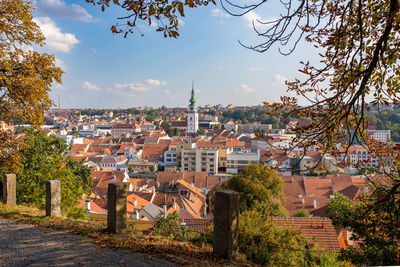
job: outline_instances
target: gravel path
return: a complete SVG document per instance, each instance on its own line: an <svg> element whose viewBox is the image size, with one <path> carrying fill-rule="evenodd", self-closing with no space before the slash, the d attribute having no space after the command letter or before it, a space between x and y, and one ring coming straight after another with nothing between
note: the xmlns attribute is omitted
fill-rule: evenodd
<svg viewBox="0 0 400 267"><path fill-rule="evenodd" d="M138 253L133 253L127 250L118 249L114 250L103 248L96 248L95 244L91 243L89 239L84 237L52 229L39 227L6 219L0 218L0 267L7 266L94 266L139 266L152 266L156 267L163 266L176 266L171 263L158 259L148 259L146 255Z"/></svg>

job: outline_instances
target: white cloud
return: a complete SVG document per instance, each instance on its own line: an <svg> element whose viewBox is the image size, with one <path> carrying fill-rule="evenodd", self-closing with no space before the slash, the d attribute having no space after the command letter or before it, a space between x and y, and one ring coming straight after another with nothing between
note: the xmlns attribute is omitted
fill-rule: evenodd
<svg viewBox="0 0 400 267"><path fill-rule="evenodd" d="M56 57L55 60L55 62L56 66L60 68L64 71L68 70L67 69L67 67L65 63L60 59Z"/></svg>
<svg viewBox="0 0 400 267"><path fill-rule="evenodd" d="M165 86L167 83L164 81L157 80L153 79L149 79L142 82L136 83L131 83L125 84L115 83L112 88L108 88L107 90L114 93L114 94L126 96L134 96L136 92L144 92L148 91L153 88L156 88L161 86Z"/></svg>
<svg viewBox="0 0 400 267"><path fill-rule="evenodd" d="M90 49L93 53L97 53L97 50L94 48L90 48Z"/></svg>
<svg viewBox="0 0 400 267"><path fill-rule="evenodd" d="M68 88L61 84L55 83L54 87L57 89L62 90L68 90Z"/></svg>
<svg viewBox="0 0 400 267"><path fill-rule="evenodd" d="M260 71L264 69L261 67L250 67L250 69L248 70L253 71Z"/></svg>
<svg viewBox="0 0 400 267"><path fill-rule="evenodd" d="M93 91L100 91L101 89L101 88L94 84L89 83L91 82L86 81L82 84L82 88Z"/></svg>
<svg viewBox="0 0 400 267"><path fill-rule="evenodd" d="M244 17L243 18L248 22L249 27L253 27L253 21L255 25L256 23L257 25L257 21L261 21L261 17L256 13L253 11L251 11L242 16Z"/></svg>
<svg viewBox="0 0 400 267"><path fill-rule="evenodd" d="M241 86L235 88L235 91L238 92L245 92L250 93L248 92L253 92L254 90L247 85L245 84L244 84L240 85Z"/></svg>
<svg viewBox="0 0 400 267"><path fill-rule="evenodd" d="M259 22L266 23L270 23L275 21L275 19L267 19L263 18L259 15L253 11L251 11L241 16L248 22L248 26L252 28L254 22L254 26L267 26L259 23ZM271 24L267 25L270 26Z"/></svg>
<svg viewBox="0 0 400 267"><path fill-rule="evenodd" d="M274 79L275 77L275 82L280 83L286 84L285 83L287 80L287 78L279 74L275 74Z"/></svg>
<svg viewBox="0 0 400 267"><path fill-rule="evenodd" d="M223 11L217 8L213 9L211 12L212 16L217 17L225 17L227 18L232 17L225 11Z"/></svg>
<svg viewBox="0 0 400 267"><path fill-rule="evenodd" d="M39 25L40 28L46 38L45 42L47 42L45 46L52 50L55 50L65 52L69 52L74 46L80 42L75 36L74 34L70 33L65 33L61 32L61 28L57 27L56 23L51 18L47 17L37 17L39 18L34 18L34 22Z"/></svg>
<svg viewBox="0 0 400 267"><path fill-rule="evenodd" d="M48 14L65 17L76 20L87 22L93 21L93 17L81 6L76 4L67 5L64 1L60 0L39 0L35 2L35 7L38 12L48 13Z"/></svg>
<svg viewBox="0 0 400 267"><path fill-rule="evenodd" d="M165 92L163 93L168 94L169 94L173 93L169 90L167 89L163 91Z"/></svg>

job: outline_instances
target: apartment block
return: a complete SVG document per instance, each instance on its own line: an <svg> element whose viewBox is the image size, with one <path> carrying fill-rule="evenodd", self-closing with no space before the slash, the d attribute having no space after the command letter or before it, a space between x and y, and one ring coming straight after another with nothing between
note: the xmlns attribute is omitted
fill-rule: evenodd
<svg viewBox="0 0 400 267"><path fill-rule="evenodd" d="M209 174L213 175L218 173L218 149L183 149L181 152L181 162L182 170L188 172L205 172Z"/></svg>

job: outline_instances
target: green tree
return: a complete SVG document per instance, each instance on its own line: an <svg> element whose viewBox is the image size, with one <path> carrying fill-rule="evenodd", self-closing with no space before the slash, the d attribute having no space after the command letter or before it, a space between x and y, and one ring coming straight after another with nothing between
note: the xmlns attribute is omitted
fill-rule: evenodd
<svg viewBox="0 0 400 267"><path fill-rule="evenodd" d="M168 121L164 120L163 120L161 124L162 129L163 128L168 127L168 129L171 125Z"/></svg>
<svg viewBox="0 0 400 267"><path fill-rule="evenodd" d="M257 264L269 266L311 266L321 264L327 266L338 266L335 255L331 255L307 243L300 230L278 227L270 220L269 216L286 216L289 214L282 205L284 201L283 188L283 182L274 170L266 169L262 164L253 164L246 167L243 173L235 175L230 179L224 182L221 187L225 189L233 190L239 192L240 196L239 208L240 212L239 218L239 251L245 255L247 259Z"/></svg>
<svg viewBox="0 0 400 267"><path fill-rule="evenodd" d="M145 119L147 120L145 121L149 121L151 122L155 120L155 118L158 114L157 110L153 110L155 109L151 110L150 110L146 112L147 115Z"/></svg>
<svg viewBox="0 0 400 267"><path fill-rule="evenodd" d="M55 66L55 60L54 55L42 54L34 50L25 50L21 47L28 46L40 46L44 44L44 38L37 24L34 23L32 15L32 3L27 1L19 0L0 0L0 122L10 123L11 122L28 122L34 125L39 125L43 123L44 111L50 109L52 102L49 97L50 86L55 82L61 83L62 70ZM18 171L19 152L22 143L12 139L12 136L0 129L0 169L7 171Z"/></svg>
<svg viewBox="0 0 400 267"><path fill-rule="evenodd" d="M274 170L267 169L266 170L262 164L255 163L245 167L243 173L236 174L231 178L223 183L221 186L222 189L227 189L239 192L240 196L240 212L253 210L269 216L287 216L288 214L286 210L283 206L284 200L284 196L283 191L284 183Z"/></svg>
<svg viewBox="0 0 400 267"><path fill-rule="evenodd" d="M46 181L56 179L61 182L61 210L67 213L72 212L78 200L84 195L88 196L91 192L92 188L91 172L90 168L82 165L82 163L76 162L69 158L64 159L63 155L68 151L68 146L65 141L52 135L47 137L43 132L30 129L25 132L26 136L24 141L26 146L21 151L21 170L17 177L17 202L21 204L33 204L41 208L45 208L45 201Z"/></svg>
<svg viewBox="0 0 400 267"><path fill-rule="evenodd" d="M149 168L150 172L154 172L155 170L154 166L150 166Z"/></svg>
<svg viewBox="0 0 400 267"><path fill-rule="evenodd" d="M201 128L197 130L197 134L201 135L205 134L206 130L203 128Z"/></svg>
<svg viewBox="0 0 400 267"><path fill-rule="evenodd" d="M133 171L133 168L130 164L128 167L129 174L130 173L134 172Z"/></svg>
<svg viewBox="0 0 400 267"><path fill-rule="evenodd" d="M240 214L239 227L239 250L246 255L246 258L254 263L266 266L305 266L313 262L313 260L309 255L308 246L306 241L302 235L300 230L296 230L292 228L284 228L278 227L265 216L255 211L246 211Z"/></svg>
<svg viewBox="0 0 400 267"><path fill-rule="evenodd" d="M310 213L303 208L299 209L301 210L296 211L294 215L292 216L295 217L311 217Z"/></svg>
<svg viewBox="0 0 400 267"><path fill-rule="evenodd" d="M340 194L336 193L334 198L328 203L328 212L335 225L346 227L355 234L351 239L362 241L360 248L351 247L341 251L341 260L349 261L356 265L368 265L372 266L393 265L400 265L400 250L398 241L400 237L400 229L399 225L400 219L400 206L393 203L399 203L400 190L391 194L387 194L383 189L373 194L363 197L360 202L353 202ZM378 207L376 204L377 200L382 198L378 194L385 194L385 197L389 197L388 201L382 201Z"/></svg>

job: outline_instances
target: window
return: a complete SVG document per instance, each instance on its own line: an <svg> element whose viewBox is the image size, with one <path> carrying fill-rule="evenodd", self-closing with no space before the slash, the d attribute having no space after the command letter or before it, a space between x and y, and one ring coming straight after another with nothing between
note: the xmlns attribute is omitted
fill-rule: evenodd
<svg viewBox="0 0 400 267"><path fill-rule="evenodd" d="M206 168L202 168L202 172L206 172Z"/></svg>

